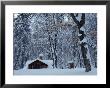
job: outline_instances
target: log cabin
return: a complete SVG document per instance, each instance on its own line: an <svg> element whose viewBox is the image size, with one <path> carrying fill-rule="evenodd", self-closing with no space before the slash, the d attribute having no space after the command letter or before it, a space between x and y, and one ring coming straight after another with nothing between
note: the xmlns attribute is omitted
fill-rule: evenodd
<svg viewBox="0 0 110 88"><path fill-rule="evenodd" d="M48 65L43 62L39 60L35 60L35 61L31 63L28 65L28 69L37 69L48 68Z"/></svg>

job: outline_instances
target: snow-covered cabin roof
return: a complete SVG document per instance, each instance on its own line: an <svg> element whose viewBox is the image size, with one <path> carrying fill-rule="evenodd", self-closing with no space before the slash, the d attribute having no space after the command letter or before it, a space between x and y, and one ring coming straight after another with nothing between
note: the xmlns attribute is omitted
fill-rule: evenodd
<svg viewBox="0 0 110 88"><path fill-rule="evenodd" d="M23 68L28 68L28 65L37 60L38 60L48 65L48 68L53 68L52 64L53 66L53 60L42 60L38 58L33 60L28 60L26 63L25 67Z"/></svg>

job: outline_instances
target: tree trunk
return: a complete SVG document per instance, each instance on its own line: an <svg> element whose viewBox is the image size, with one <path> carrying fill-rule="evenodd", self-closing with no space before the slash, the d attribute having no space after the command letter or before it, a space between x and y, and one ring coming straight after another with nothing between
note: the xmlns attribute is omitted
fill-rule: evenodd
<svg viewBox="0 0 110 88"><path fill-rule="evenodd" d="M53 60L53 68L55 68L55 61L53 57L53 52L54 54L52 47L53 49L52 42L51 32L48 30L48 35L49 47L49 51L48 58L51 60Z"/></svg>
<svg viewBox="0 0 110 88"><path fill-rule="evenodd" d="M54 52L55 62L55 66L57 69L57 57L56 52L57 40L57 33L55 34L54 45Z"/></svg>
<svg viewBox="0 0 110 88"><path fill-rule="evenodd" d="M89 53L89 51L86 39L85 30L83 27L83 26L85 23L85 15L86 14L82 13L81 20L80 21L76 19L75 15L72 13L70 14L77 26L79 31L79 36L80 34L79 38L80 42L79 40L81 49L83 60L84 60L84 64L86 69L85 72L87 72L91 71L91 67L90 63L89 59L90 61L90 57L88 57Z"/></svg>

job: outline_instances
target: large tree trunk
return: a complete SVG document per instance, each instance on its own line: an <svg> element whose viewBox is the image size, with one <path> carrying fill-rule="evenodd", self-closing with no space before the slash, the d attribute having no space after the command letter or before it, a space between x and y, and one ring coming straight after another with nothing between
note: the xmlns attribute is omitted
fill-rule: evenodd
<svg viewBox="0 0 110 88"><path fill-rule="evenodd" d="M80 21L77 19L73 13L70 14L77 26L79 31L79 36L80 44L82 55L84 62L84 63L86 70L84 71L88 72L92 70L91 69L90 60L89 62L90 58L89 51L86 38L85 29L84 30L83 26L85 23L85 15L83 12L80 20Z"/></svg>

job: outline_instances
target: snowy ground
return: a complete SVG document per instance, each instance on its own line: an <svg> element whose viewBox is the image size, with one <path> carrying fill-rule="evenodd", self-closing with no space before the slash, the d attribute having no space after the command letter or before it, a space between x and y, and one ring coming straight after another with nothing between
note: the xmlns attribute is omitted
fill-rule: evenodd
<svg viewBox="0 0 110 88"><path fill-rule="evenodd" d="M91 69L93 70L89 72L85 72L85 69L79 68L75 69L30 69L32 70L28 69L14 70L14 75L96 75L97 74L97 70L95 69Z"/></svg>
<svg viewBox="0 0 110 88"><path fill-rule="evenodd" d="M27 61L27 62L24 68L19 70L14 70L14 75L96 75L97 73L97 69L93 68L92 67L92 71L88 72L85 72L85 68L81 68L69 69L53 69L52 65L53 63L53 61L51 60L41 60L37 58L39 60L47 64L48 64L48 68L40 69L28 69L28 65L34 61L36 60L31 60Z"/></svg>

